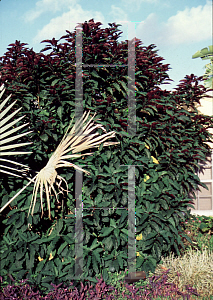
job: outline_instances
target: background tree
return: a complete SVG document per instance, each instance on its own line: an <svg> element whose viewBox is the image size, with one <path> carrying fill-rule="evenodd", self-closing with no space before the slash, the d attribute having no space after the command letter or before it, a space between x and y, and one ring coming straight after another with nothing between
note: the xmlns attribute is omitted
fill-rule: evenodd
<svg viewBox="0 0 213 300"><path fill-rule="evenodd" d="M210 59L210 63L205 65L206 71L203 78L204 78L205 86L211 88L212 90L213 86L213 45L209 46L209 50L207 47L202 49L201 50L196 52L192 57L192 58L196 58L201 57L202 60L205 60Z"/></svg>

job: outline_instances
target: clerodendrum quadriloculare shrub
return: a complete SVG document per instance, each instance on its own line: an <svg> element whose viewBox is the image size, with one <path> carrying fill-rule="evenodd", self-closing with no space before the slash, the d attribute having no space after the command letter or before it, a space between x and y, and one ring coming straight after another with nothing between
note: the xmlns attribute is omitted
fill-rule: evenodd
<svg viewBox="0 0 213 300"><path fill-rule="evenodd" d="M84 277L92 281L97 273L101 273L107 282L109 272L123 270L127 267L128 249L128 166L135 165L135 176L129 173L135 181L136 235L140 237L136 241L136 270L153 271L161 258L172 251L179 254L183 233L179 223L189 215L193 203L188 194L201 186L206 187L195 174L200 162L205 160L210 151L206 142L211 140L207 129L213 127L212 117L199 115L195 106L204 95L207 89L200 83L201 78L191 75L184 78L173 92L162 90L158 85L170 80L167 73L169 66L162 63L163 58L159 57L153 44L147 47L141 45L141 41L137 39L130 42L135 42L136 61L135 69L136 131L136 135L127 134L128 114L128 67L112 67L114 64L128 65L128 41L118 43L117 39L120 34L116 24L109 24L109 28L100 29L100 24L91 20L83 24L82 62L83 78L83 111L91 111L91 115L97 114L98 122L108 131L115 131L114 141L120 144L101 147L91 155L75 158L75 164L87 170L91 175L84 174L82 194L83 208L83 263ZM33 133L22 137L23 142L33 142L33 145L27 145L25 150L34 152L32 154L18 157L17 161L30 167L35 172L30 175L32 179L48 162L50 157L59 144L75 114L75 81L76 75L75 38L76 32L68 32L59 40L54 39L43 41L48 44L39 54L27 48L25 44L16 41L0 59L1 82L6 86L6 96L12 93L11 100L18 99L13 109L24 108L18 113L26 115L25 122L29 122ZM5 232L1 236L1 265L0 276L9 281L8 273L16 279L29 278L44 288L49 288L51 283L69 282L75 272L75 234L76 180L80 180L75 174L73 168L58 168L58 175L67 181L68 189L62 179L61 187L70 191L58 194L58 203L53 192L50 196L51 221L48 217L47 201L43 203L43 218L39 199L35 205L33 216L28 216L34 185L29 186L3 210L1 220ZM1 208L29 181L25 179L5 177L1 178ZM108 65L106 67L83 67L90 64ZM50 50L50 54L45 54L45 50Z"/></svg>

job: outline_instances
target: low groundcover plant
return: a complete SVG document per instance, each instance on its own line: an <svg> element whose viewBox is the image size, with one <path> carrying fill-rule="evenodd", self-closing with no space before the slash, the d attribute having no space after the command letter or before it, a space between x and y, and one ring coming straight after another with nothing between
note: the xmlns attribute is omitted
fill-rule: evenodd
<svg viewBox="0 0 213 300"><path fill-rule="evenodd" d="M22 280L19 285L13 286L9 285L3 288L3 291L0 292L0 299L15 299L13 298L29 300L30 299L42 299L46 300L55 299L69 299L68 297L73 300L81 300L85 299L89 300L96 299L102 299L111 300L117 297L118 300L125 299L133 299L137 300L141 299L147 300L156 299L159 297L176 297L174 298L168 298L170 299L190 299L190 296L194 295L198 296L197 290L189 285L185 287L185 291L180 291L178 287L173 283L167 282L169 270L158 276L152 276L147 283L143 288L137 287L133 284L132 286L127 284L119 292L119 287L117 284L114 288L112 285L107 286L102 277L102 275L100 279L96 278L98 282L94 289L91 284L89 286L81 284L81 289L79 292L76 287L73 290L69 288L62 288L62 283L57 286L55 284L51 284L53 287L52 291L45 295L41 295L39 290L37 291L27 284L27 280ZM159 298L162 299L167 299L167 298Z"/></svg>

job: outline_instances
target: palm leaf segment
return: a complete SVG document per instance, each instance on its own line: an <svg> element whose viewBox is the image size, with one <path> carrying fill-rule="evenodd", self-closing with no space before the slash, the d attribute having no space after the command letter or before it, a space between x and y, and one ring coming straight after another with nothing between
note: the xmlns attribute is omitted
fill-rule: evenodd
<svg viewBox="0 0 213 300"><path fill-rule="evenodd" d="M69 126L61 142L55 151L50 158L47 164L34 178L29 181L27 185L23 188L11 199L1 208L0 212L16 198L31 182L35 181L34 186L31 204L29 210L28 217L32 206L31 216L33 214L34 210L38 191L40 187L40 195L42 215L43 217L43 186L45 189L48 207L49 217L51 220L50 205L50 194L52 189L57 199L57 194L55 189L53 185L55 182L60 191L58 191L63 193L64 189L60 186L63 179L65 183L67 188L67 194L68 192L68 187L67 183L65 179L58 175L56 169L63 167L73 167L78 170L85 172L86 174L90 174L89 172L65 160L66 159L88 155L92 155L94 153L78 154L74 154L75 153L83 151L90 148L98 147L102 142L104 147L105 146L119 144L119 142L107 142L103 143L107 139L115 137L115 132L113 131L99 136L98 137L99 133L89 134L97 128L101 128L105 133L106 131L101 124L97 124L93 126L94 122L92 120L96 114L90 119L86 125L82 129L82 125L86 121L89 115L90 110L85 117L86 111L83 115L76 123L69 133L67 133L72 123ZM71 150L73 154L68 155ZM58 178L61 182L56 181Z"/></svg>
<svg viewBox="0 0 213 300"><path fill-rule="evenodd" d="M0 105L0 156L12 156L16 155L32 153L33 152L15 151L9 151L7 150L12 149L27 145L32 143L25 143L11 144L11 142L15 140L32 132L31 131L17 135L13 135L15 132L28 125L29 123L13 128L15 124L25 117L23 116L13 121L8 123L8 121L12 119L22 108L20 108L12 113L5 117L9 111L16 102L15 101L3 110L4 107L7 103L11 96L10 94ZM22 176L29 168L24 165L11 160L0 158L0 163L4 161L7 165L0 164L0 172L4 173L18 177L22 177ZM0 100L5 92L4 84L0 86ZM21 170L16 169L18 168L9 167L8 164L14 166L18 166L25 167ZM15 171L23 173L21 176L13 172Z"/></svg>
<svg viewBox="0 0 213 300"><path fill-rule="evenodd" d="M90 148L98 147L102 142L104 147L105 146L119 144L119 142L107 142L103 143L107 139L115 137L115 132L113 131L99 136L98 137L99 133L89 134L97 128L101 128L105 133L106 131L101 124L97 124L93 126L94 122L92 120L96 114L90 119L86 125L82 127L81 123L85 124L84 123L87 119L89 115L90 110L85 117L86 111L83 115L76 123L69 133L67 133L72 123L69 126L61 142L54 153L50 158L47 164L35 177L35 182L34 186L32 199L29 212L33 203L32 214L33 215L36 199L37 193L40 186L40 195L42 214L43 216L43 206L42 202L43 198L43 185L45 188L49 214L49 218L51 217L50 210L50 193L52 188L57 200L57 194L53 184L56 183L61 193L63 189L60 185L62 180L64 181L67 187L67 193L69 188L65 179L58 175L56 169L63 167L73 167L78 170L82 171L89 175L89 172L81 168L70 162L66 161L66 159L88 155L92 155L94 153L78 154L74 154L75 153L83 151ZM60 180L60 184L56 182L56 178ZM68 155L71 150L73 154Z"/></svg>

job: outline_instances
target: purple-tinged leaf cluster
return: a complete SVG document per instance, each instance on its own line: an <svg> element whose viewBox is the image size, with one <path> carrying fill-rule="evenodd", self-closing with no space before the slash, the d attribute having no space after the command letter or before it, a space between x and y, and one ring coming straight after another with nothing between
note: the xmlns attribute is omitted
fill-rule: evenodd
<svg viewBox="0 0 213 300"><path fill-rule="evenodd" d="M0 292L0 300L18 299L22 299L27 300L32 299L36 300L41 299L46 300L57 299L88 300L96 300L100 299L111 300L118 296L119 296L118 291L112 286L107 286L103 279L101 275L101 279L97 279L98 283L94 287L90 284L84 286L82 282L80 292L76 287L72 290L69 288L61 288L62 283L56 285L51 283L54 289L46 295L42 296L39 291L33 291L33 288L27 283L27 279L21 281L21 284L18 286L13 286L9 285L3 288L3 291ZM155 299L160 296L169 297L173 297L174 300L181 296L183 300L190 300L192 295L200 296L199 295L194 287L189 286L185 286L186 292L180 292L178 287L173 283L167 283L169 269L161 275L157 276L152 276L149 280L149 284L141 289L138 286L137 289L134 285L125 284L126 290L122 292L122 296L128 299L133 299L138 300L142 299L147 300ZM128 289L129 294L126 294Z"/></svg>

